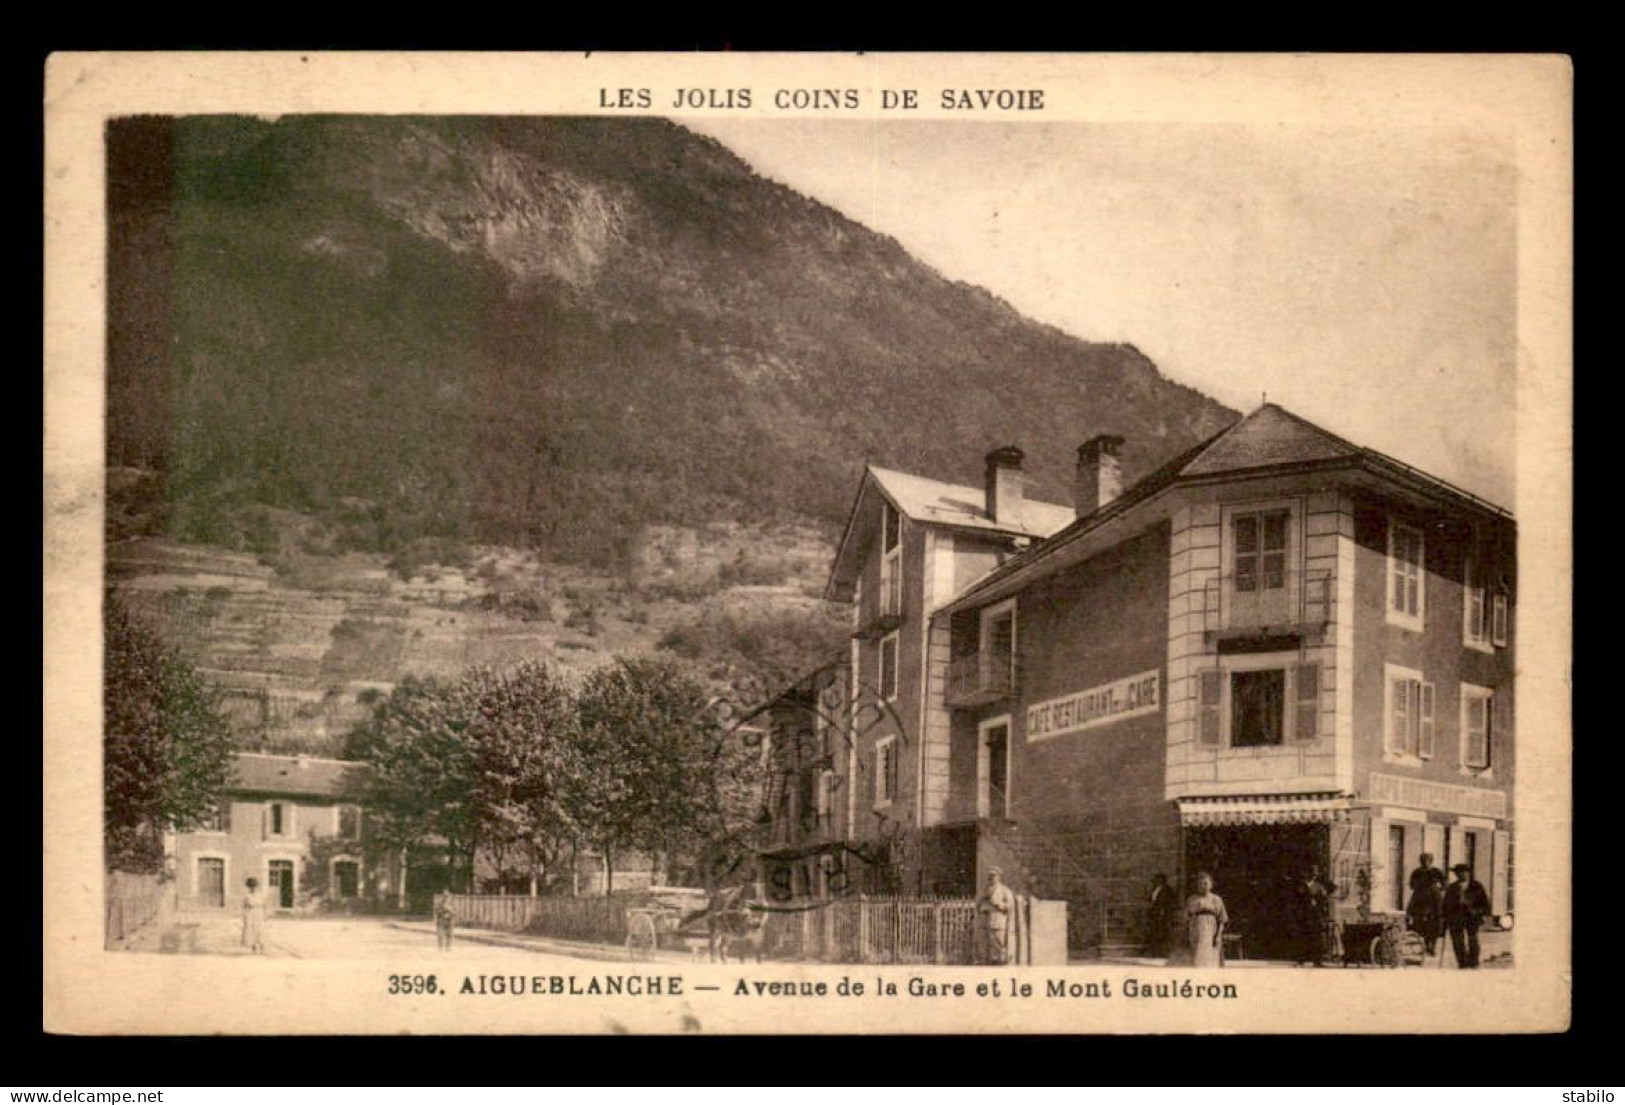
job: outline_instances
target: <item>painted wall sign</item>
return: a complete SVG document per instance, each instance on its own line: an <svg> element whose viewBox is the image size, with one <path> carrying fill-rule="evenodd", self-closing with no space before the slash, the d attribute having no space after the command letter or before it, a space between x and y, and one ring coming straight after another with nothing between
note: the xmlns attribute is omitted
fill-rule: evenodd
<svg viewBox="0 0 1625 1105"><path fill-rule="evenodd" d="M1159 671L1152 670L1066 696L1032 705L1026 712L1026 736L1028 741L1036 741L1096 727L1127 718L1155 712L1159 707Z"/></svg>
<svg viewBox="0 0 1625 1105"><path fill-rule="evenodd" d="M1389 802L1417 808L1502 819L1507 818L1507 797L1505 791L1466 787L1418 779L1374 773L1370 776L1369 799L1374 802Z"/></svg>

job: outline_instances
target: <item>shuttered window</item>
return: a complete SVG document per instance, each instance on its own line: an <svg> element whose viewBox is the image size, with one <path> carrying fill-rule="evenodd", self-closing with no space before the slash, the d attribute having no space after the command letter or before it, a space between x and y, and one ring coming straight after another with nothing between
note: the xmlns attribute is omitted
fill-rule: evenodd
<svg viewBox="0 0 1625 1105"><path fill-rule="evenodd" d="M1462 685L1461 716L1462 733L1461 752L1463 766L1473 769L1488 769L1491 765L1493 726L1493 694L1489 689Z"/></svg>
<svg viewBox="0 0 1625 1105"><path fill-rule="evenodd" d="M1387 670L1387 716L1385 722L1384 753L1394 756L1432 757L1435 750L1435 686L1419 678L1419 673L1390 666Z"/></svg>
<svg viewBox="0 0 1625 1105"><path fill-rule="evenodd" d="M1389 525L1389 613L1397 620L1407 623L1420 623L1423 617L1424 605L1424 539L1421 531L1396 521Z"/></svg>
<svg viewBox="0 0 1625 1105"><path fill-rule="evenodd" d="M1319 736L1320 704L1320 665L1311 663L1299 665L1296 670L1296 708L1295 735L1298 740L1314 740Z"/></svg>
<svg viewBox="0 0 1625 1105"><path fill-rule="evenodd" d="M1464 593L1464 641L1469 645L1484 648L1490 647L1491 636L1488 591L1482 578L1483 572L1470 556L1464 563L1463 577Z"/></svg>

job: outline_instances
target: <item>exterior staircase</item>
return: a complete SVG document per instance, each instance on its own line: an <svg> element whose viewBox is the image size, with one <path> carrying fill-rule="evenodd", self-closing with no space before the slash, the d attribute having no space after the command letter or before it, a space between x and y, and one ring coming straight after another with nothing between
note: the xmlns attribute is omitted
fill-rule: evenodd
<svg viewBox="0 0 1625 1105"><path fill-rule="evenodd" d="M1038 898L1067 901L1068 947L1072 953L1131 954L1139 949L1139 934L1131 919L1114 915L1101 880L1071 858L1071 843L1065 834L1039 834L1023 828L1018 822L986 817L978 820L978 868L984 872L993 865L1001 868L1005 882L1015 890Z"/></svg>

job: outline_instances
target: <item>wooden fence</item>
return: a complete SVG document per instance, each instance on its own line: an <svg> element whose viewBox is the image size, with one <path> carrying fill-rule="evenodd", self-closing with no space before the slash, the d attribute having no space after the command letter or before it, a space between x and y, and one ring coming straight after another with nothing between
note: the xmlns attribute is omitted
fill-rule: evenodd
<svg viewBox="0 0 1625 1105"><path fill-rule="evenodd" d="M108 877L105 905L105 946L110 949L123 946L128 939L158 919L170 897L171 889L154 878L130 875L122 872L110 872Z"/></svg>
<svg viewBox="0 0 1625 1105"><path fill-rule="evenodd" d="M442 894L435 897L436 910L444 902L451 904L458 926L510 932L523 932L566 939L612 943L624 942L627 934L626 911L648 897L643 892L600 897L586 897Z"/></svg>
<svg viewBox="0 0 1625 1105"><path fill-rule="evenodd" d="M988 961L975 899L861 897L751 905L765 915L761 947L764 958L849 963L970 964ZM516 932L601 943L624 943L627 935L627 910L646 903L648 894L631 893L609 897L553 897L440 895L435 903L448 902L457 916L457 926ZM1029 961L1030 917L1027 898L1019 896L1017 915L1013 920L1012 961Z"/></svg>

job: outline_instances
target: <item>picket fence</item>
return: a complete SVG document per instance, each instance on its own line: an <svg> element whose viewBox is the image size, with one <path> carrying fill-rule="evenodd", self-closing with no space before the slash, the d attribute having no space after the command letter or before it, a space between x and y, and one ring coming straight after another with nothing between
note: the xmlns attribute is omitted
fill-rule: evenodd
<svg viewBox="0 0 1625 1105"><path fill-rule="evenodd" d="M976 901L969 899L858 897L828 901L776 904L767 911L763 935L763 955L768 958L848 963L967 964L982 961L986 951L979 946Z"/></svg>
<svg viewBox="0 0 1625 1105"><path fill-rule="evenodd" d="M633 894L587 897L442 894L435 897L436 910L442 902L450 903L458 926L517 933L524 932L564 939L615 943L624 942L627 934L626 911L644 900L645 895Z"/></svg>
<svg viewBox="0 0 1625 1105"><path fill-rule="evenodd" d="M858 897L829 900L787 901L752 907L765 916L761 941L763 958L848 963L967 964L985 962L986 950L981 944L976 901L967 898ZM627 935L627 910L645 905L647 896L634 893L609 897L539 897L448 894L436 898L436 905L446 901L456 914L458 926L608 943L624 943ZM704 936L705 924L702 920L690 927L690 936ZM1018 946L1027 946L1019 930L1027 914L1018 910Z"/></svg>

